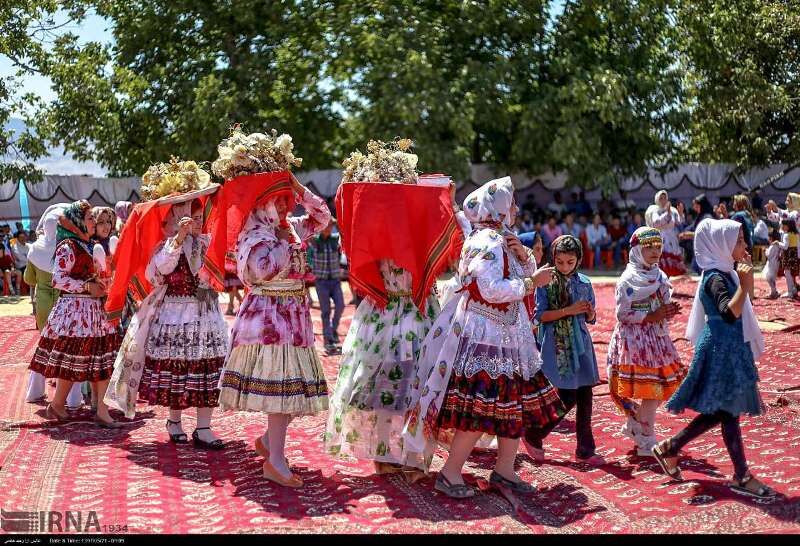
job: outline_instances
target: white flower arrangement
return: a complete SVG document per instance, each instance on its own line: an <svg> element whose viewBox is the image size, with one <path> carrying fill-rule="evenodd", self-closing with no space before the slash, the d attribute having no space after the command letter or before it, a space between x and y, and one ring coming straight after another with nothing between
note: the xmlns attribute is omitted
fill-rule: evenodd
<svg viewBox="0 0 800 546"><path fill-rule="evenodd" d="M168 195L177 193L181 194L192 191L204 189L211 184L211 178L208 172L199 167L195 161L182 161L172 156L170 163L158 163L150 166L142 178L141 194L143 199L148 200L157 199Z"/></svg>
<svg viewBox="0 0 800 546"><path fill-rule="evenodd" d="M245 134L237 123L231 130L231 135L218 145L218 159L212 163L212 172L223 179L228 180L238 176L263 172L283 171L290 170L292 166L301 167L302 159L293 154L294 146L290 134L278 134L276 130L271 130L270 134L258 133Z"/></svg>
<svg viewBox="0 0 800 546"><path fill-rule="evenodd" d="M349 157L343 161L343 182L381 182L415 184L418 180L417 164L419 156L409 152L414 142L410 139L405 138L386 143L381 141L369 140L367 147L367 154L357 151L351 153Z"/></svg>

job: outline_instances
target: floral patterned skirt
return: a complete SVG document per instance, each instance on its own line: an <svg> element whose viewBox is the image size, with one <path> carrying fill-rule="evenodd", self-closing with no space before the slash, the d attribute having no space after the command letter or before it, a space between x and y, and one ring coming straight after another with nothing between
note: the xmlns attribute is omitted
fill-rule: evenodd
<svg viewBox="0 0 800 546"><path fill-rule="evenodd" d="M221 390L219 400L220 407L224 410L253 411L294 415L311 415L326 410L328 406L328 389L321 363L314 348L281 344L277 345L241 345L234 348L229 355L220 383Z"/></svg>
<svg viewBox="0 0 800 546"><path fill-rule="evenodd" d="M107 321L102 302L99 298L77 297L65 292L56 302L43 330L29 368L48 378L57 378L75 382L107 380L111 377L116 356L122 341L117 329Z"/></svg>
<svg viewBox="0 0 800 546"><path fill-rule="evenodd" d="M684 262L682 254L675 254L663 251L659 262L659 266L665 274L669 277L683 275L687 272L687 268Z"/></svg>
<svg viewBox="0 0 800 546"><path fill-rule="evenodd" d="M506 438L520 438L528 428L541 428L557 420L565 414L565 408L559 397L556 390L540 370L527 381L517 374L512 377L500 375L493 379L486 371L482 370L470 377L452 373L442 408L439 414L439 428L444 429L455 429L465 431L477 431Z"/></svg>
<svg viewBox="0 0 800 546"><path fill-rule="evenodd" d="M616 325L610 340L608 354L608 372L610 392L617 405L621 404L620 399L668 400L678 388L686 374L686 367L681 363L679 355L667 332L661 332L656 325Z"/></svg>
<svg viewBox="0 0 800 546"><path fill-rule="evenodd" d="M798 253L797 248L789 248L782 251L781 256L781 266L784 272L790 272L791 275L796 276L800 276L800 259L798 259Z"/></svg>
<svg viewBox="0 0 800 546"><path fill-rule="evenodd" d="M145 357L145 364L139 388L139 397L152 405L164 406L177 410L192 407L214 407L218 404L220 374L228 348L226 324L220 313L216 292L201 290L196 298L166 297L148 333Z"/></svg>

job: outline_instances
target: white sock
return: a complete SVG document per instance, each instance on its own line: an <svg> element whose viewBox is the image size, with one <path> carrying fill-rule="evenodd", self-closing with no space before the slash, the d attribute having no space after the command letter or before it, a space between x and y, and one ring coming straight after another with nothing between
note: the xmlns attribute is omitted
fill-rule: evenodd
<svg viewBox="0 0 800 546"><path fill-rule="evenodd" d="M288 479L291 475L291 471L286 463L285 452L285 443L287 430L290 420L290 416L285 414L268 414L268 432L270 456L269 461L272 466L281 474Z"/></svg>
<svg viewBox="0 0 800 546"><path fill-rule="evenodd" d="M171 434L179 434L184 432L182 428L182 424L180 423L182 414L182 410L176 410L170 409L168 413L169 417L167 418L174 423L168 423L168 429Z"/></svg>
<svg viewBox="0 0 800 546"><path fill-rule="evenodd" d="M43 375L37 372L30 372L26 395L26 402L31 402L39 399L45 396L46 379Z"/></svg>
<svg viewBox="0 0 800 546"><path fill-rule="evenodd" d="M207 442L212 442L218 438L215 436L210 428L212 414L214 408L208 407L201 408L197 408L197 433L200 440Z"/></svg>
<svg viewBox="0 0 800 546"><path fill-rule="evenodd" d="M70 408L74 409L76 408L80 408L83 402L82 382L73 383L66 400L66 405Z"/></svg>

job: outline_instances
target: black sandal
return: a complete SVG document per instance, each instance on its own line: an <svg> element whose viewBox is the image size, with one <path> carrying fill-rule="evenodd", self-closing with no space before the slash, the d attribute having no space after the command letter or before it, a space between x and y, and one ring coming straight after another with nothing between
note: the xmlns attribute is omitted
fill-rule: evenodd
<svg viewBox="0 0 800 546"><path fill-rule="evenodd" d="M188 436L184 432L173 434L169 431L169 424L176 424L181 425L181 420L175 421L168 419L166 421L166 426L170 439L170 441L176 444L184 444L188 443Z"/></svg>
<svg viewBox="0 0 800 546"><path fill-rule="evenodd" d="M676 459L675 467L671 467L666 459L668 458L666 445L669 445L670 440L666 439L652 447L652 452L654 457L664 472L673 479L682 481L682 475Z"/></svg>
<svg viewBox="0 0 800 546"><path fill-rule="evenodd" d="M201 427L195 429L192 435L192 439L195 447L206 449L215 450L221 450L225 449L224 442L220 439L216 439L210 442L205 441L199 438L198 430L210 430L210 427Z"/></svg>
<svg viewBox="0 0 800 546"><path fill-rule="evenodd" d="M475 490L471 487L464 484L460 484L454 485L439 471L435 484L435 490L439 491L452 498L459 499L471 498L471 497L475 496Z"/></svg>
<svg viewBox="0 0 800 546"><path fill-rule="evenodd" d="M771 488L762 483L758 480L748 471L741 480L733 479L729 485L730 489L737 493L755 498L764 499L770 499L776 497L777 493ZM758 488L754 490L748 489L747 486L752 480L756 480L757 483L760 484Z"/></svg>
<svg viewBox="0 0 800 546"><path fill-rule="evenodd" d="M489 483L493 485L506 488L517 493L531 493L536 491L535 486L523 481L517 482L509 480L501 475L496 471L492 471L489 478Z"/></svg>

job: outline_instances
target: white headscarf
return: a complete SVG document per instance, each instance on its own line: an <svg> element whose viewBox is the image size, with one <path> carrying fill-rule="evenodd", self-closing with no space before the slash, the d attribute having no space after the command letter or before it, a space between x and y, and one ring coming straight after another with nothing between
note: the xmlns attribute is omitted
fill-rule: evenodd
<svg viewBox="0 0 800 546"><path fill-rule="evenodd" d="M737 241L742 225L733 220L727 220L706 219L701 221L695 233L694 244L695 254L698 265L703 271L715 269L728 274L738 287L739 281L732 253ZM748 294L741 313L744 338L749 343L754 359L758 359L765 349L764 340ZM703 282L702 278L698 285L686 331L687 338L693 343L697 342L704 328L706 320L706 314L700 299Z"/></svg>
<svg viewBox="0 0 800 546"><path fill-rule="evenodd" d="M645 224L653 228L654 216L658 213L665 210L671 210L675 214L677 214L677 210L669 204L669 200L667 200L667 207L662 207L659 203L659 201L662 196L668 197L668 193L664 190L659 190L654 197L654 204L648 207L645 213Z"/></svg>
<svg viewBox="0 0 800 546"><path fill-rule="evenodd" d="M466 217L472 225L482 222L501 222L508 228L512 227L509 222L511 208L514 198L514 189L510 177L505 177L487 182L467 196L463 204L463 209Z"/></svg>
<svg viewBox="0 0 800 546"><path fill-rule="evenodd" d="M617 284L617 301L621 300L633 302L644 300L660 289L663 284L669 285L669 280L657 263L651 266L646 263L642 255L642 246L639 240L660 238L660 232L655 228L644 226L637 229L631 237L631 248L629 254L629 261Z"/></svg>
<svg viewBox="0 0 800 546"><path fill-rule="evenodd" d="M37 268L45 272L52 273L54 268L54 258L56 245L57 241L56 236L59 219L63 212L69 205L64 203L49 206L41 217L37 226L37 239L30 246L28 253L28 261Z"/></svg>

